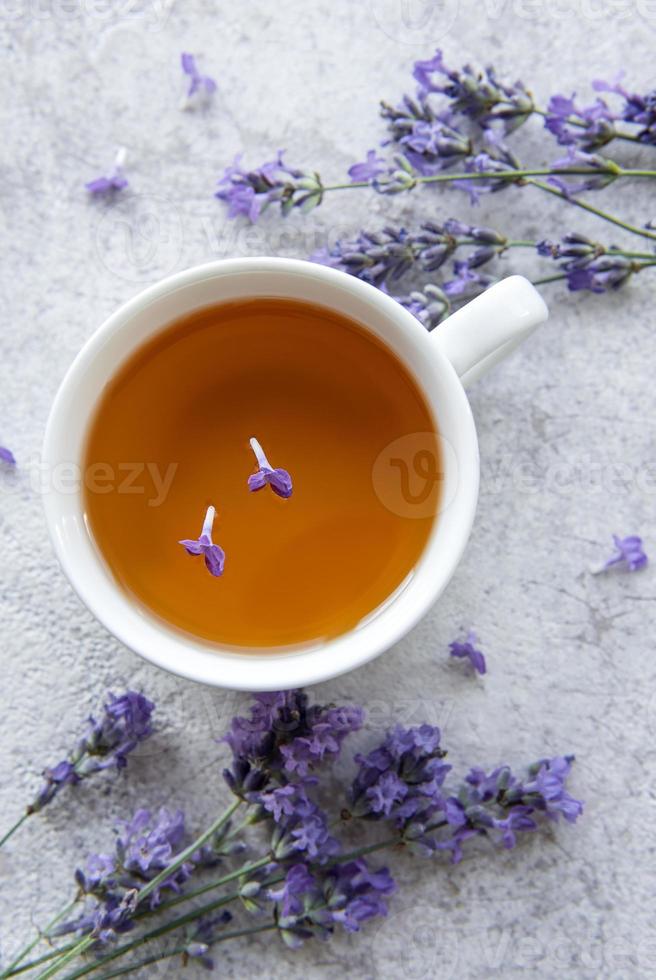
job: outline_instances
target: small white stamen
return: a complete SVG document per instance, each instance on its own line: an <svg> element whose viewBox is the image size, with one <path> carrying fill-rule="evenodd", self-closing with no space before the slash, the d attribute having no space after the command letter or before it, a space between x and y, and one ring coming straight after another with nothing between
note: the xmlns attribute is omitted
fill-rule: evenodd
<svg viewBox="0 0 656 980"><path fill-rule="evenodd" d="M259 469L272 469L266 455L263 450L261 445L255 437L251 437L250 442L252 450L256 457Z"/></svg>
<svg viewBox="0 0 656 980"><path fill-rule="evenodd" d="M212 531L216 513L215 506L210 505L207 510L201 534L201 536L205 535L211 540Z"/></svg>
<svg viewBox="0 0 656 980"><path fill-rule="evenodd" d="M118 148L117 153L115 159L115 166L116 170L120 170L124 167L127 156L127 149L122 146Z"/></svg>

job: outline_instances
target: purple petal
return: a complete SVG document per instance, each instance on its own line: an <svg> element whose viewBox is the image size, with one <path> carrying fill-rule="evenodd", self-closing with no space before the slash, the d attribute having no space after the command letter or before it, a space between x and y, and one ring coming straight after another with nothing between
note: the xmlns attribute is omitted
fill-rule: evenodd
<svg viewBox="0 0 656 980"><path fill-rule="evenodd" d="M279 496L286 499L292 495L293 489L291 476L286 470L278 468L271 471L268 477L268 481L273 491Z"/></svg>
<svg viewBox="0 0 656 980"><path fill-rule="evenodd" d="M207 569L213 576L218 577L223 574L225 559L225 553L219 545L213 544L204 548L204 556Z"/></svg>
<svg viewBox="0 0 656 980"><path fill-rule="evenodd" d="M248 477L248 487L253 492L263 489L267 484L267 473L262 470L258 470L257 472Z"/></svg>
<svg viewBox="0 0 656 980"><path fill-rule="evenodd" d="M197 75L197 70L195 62L195 58L193 54L183 52L181 55L181 66L184 73L193 76Z"/></svg>
<svg viewBox="0 0 656 980"><path fill-rule="evenodd" d="M12 452L8 448L0 446L0 460L5 463L11 466L16 466L16 460Z"/></svg>
<svg viewBox="0 0 656 980"><path fill-rule="evenodd" d="M183 539L178 542L178 543L183 546L190 555L197 556L203 553L204 545L199 540Z"/></svg>

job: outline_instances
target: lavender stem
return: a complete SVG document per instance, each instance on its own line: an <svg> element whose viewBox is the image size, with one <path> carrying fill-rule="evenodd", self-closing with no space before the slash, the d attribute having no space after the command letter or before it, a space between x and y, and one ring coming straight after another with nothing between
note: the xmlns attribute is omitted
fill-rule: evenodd
<svg viewBox="0 0 656 980"><path fill-rule="evenodd" d="M2 980L21 971L15 969L43 938L47 939L51 930L64 918L70 913L77 903L78 897L69 902L50 920L43 931L39 931L34 939L22 949L6 968L0 974L0 980ZM57 955L58 951L54 951L51 955Z"/></svg>
<svg viewBox="0 0 656 980"><path fill-rule="evenodd" d="M30 810L24 812L20 818L16 822L4 835L0 840L0 847L2 847L20 827L24 822L31 814Z"/></svg>
<svg viewBox="0 0 656 980"><path fill-rule="evenodd" d="M652 232L647 229L643 229L622 220L584 201L573 197L569 197L561 191L544 182L533 180L528 180L527 183L544 191L560 198L567 202L599 217L629 232L652 240L656 240L656 232Z"/></svg>

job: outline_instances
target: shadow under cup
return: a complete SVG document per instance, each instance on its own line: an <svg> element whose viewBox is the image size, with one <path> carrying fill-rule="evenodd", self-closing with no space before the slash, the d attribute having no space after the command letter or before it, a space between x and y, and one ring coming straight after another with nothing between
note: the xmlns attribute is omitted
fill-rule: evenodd
<svg viewBox="0 0 656 980"><path fill-rule="evenodd" d="M324 643L354 629L374 616L406 585L425 548L443 498L443 451L432 412L414 378L394 353L365 327L323 305L272 296L236 300L201 308L170 324L139 347L120 365L98 399L86 438L83 459L85 515L94 542L115 581L143 610L185 634L237 652L293 650L307 643ZM276 466L292 474L293 494L284 500L268 486L252 493L246 481L258 466L248 441L254 435ZM226 555L221 577L210 575L202 555L190 556L179 541L198 538L209 506L217 510L212 537Z"/></svg>

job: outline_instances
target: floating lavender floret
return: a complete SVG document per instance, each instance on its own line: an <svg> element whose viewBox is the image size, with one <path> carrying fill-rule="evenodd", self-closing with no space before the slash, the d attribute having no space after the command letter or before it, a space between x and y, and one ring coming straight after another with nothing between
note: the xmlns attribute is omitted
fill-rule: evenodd
<svg viewBox="0 0 656 980"><path fill-rule="evenodd" d="M28 813L37 812L50 802L66 785L74 785L95 773L109 768L124 769L127 764L127 757L138 745L152 734L151 716L155 705L139 692L129 691L118 697L110 693L100 720L90 717L87 730L68 758L57 765L44 770L45 783L33 804L28 809Z"/></svg>
<svg viewBox="0 0 656 980"><path fill-rule="evenodd" d="M250 445L257 461L258 470L248 478L248 487L253 492L258 491L269 485L275 494L286 499L292 495L293 489L291 476L285 469L272 467L258 440L253 436L250 440Z"/></svg>
<svg viewBox="0 0 656 980"><path fill-rule="evenodd" d="M16 460L12 452L8 448L0 446L0 461L12 467L16 465Z"/></svg>
<svg viewBox="0 0 656 980"><path fill-rule="evenodd" d="M372 149L367 152L367 156L365 161L354 164L348 169L348 174L352 182L359 182L370 181L378 175L386 170L386 165L384 159L377 156L376 151Z"/></svg>
<svg viewBox="0 0 656 980"><path fill-rule="evenodd" d="M208 96L212 94L217 88L215 80L209 76L201 74L197 67L194 55L189 53L181 53L181 63L182 71L191 78L187 94L187 100L191 99L197 92L201 92Z"/></svg>
<svg viewBox="0 0 656 980"><path fill-rule="evenodd" d="M643 540L638 536L629 536L621 538L617 535L612 535L616 551L607 561L600 566L590 569L594 575L614 567L622 568L627 571L635 571L647 566L648 558L643 549Z"/></svg>
<svg viewBox="0 0 656 980"><path fill-rule="evenodd" d="M470 631L465 642L455 641L449 645L449 652L451 657L465 659L469 660L471 667L477 672L482 675L486 673L486 662L483 653L475 647L477 640L473 631Z"/></svg>
<svg viewBox="0 0 656 980"><path fill-rule="evenodd" d="M207 510L201 533L198 539L183 539L179 542L191 556L203 556L207 570L215 577L221 576L224 570L225 556L223 549L212 541L212 531L216 513L214 506L209 506Z"/></svg>
<svg viewBox="0 0 656 980"><path fill-rule="evenodd" d="M96 194L100 195L122 190L128 186L128 180L124 175L123 168L125 163L127 152L125 148L121 147L117 152L113 169L108 176L101 176L85 184L86 189L92 194Z"/></svg>

